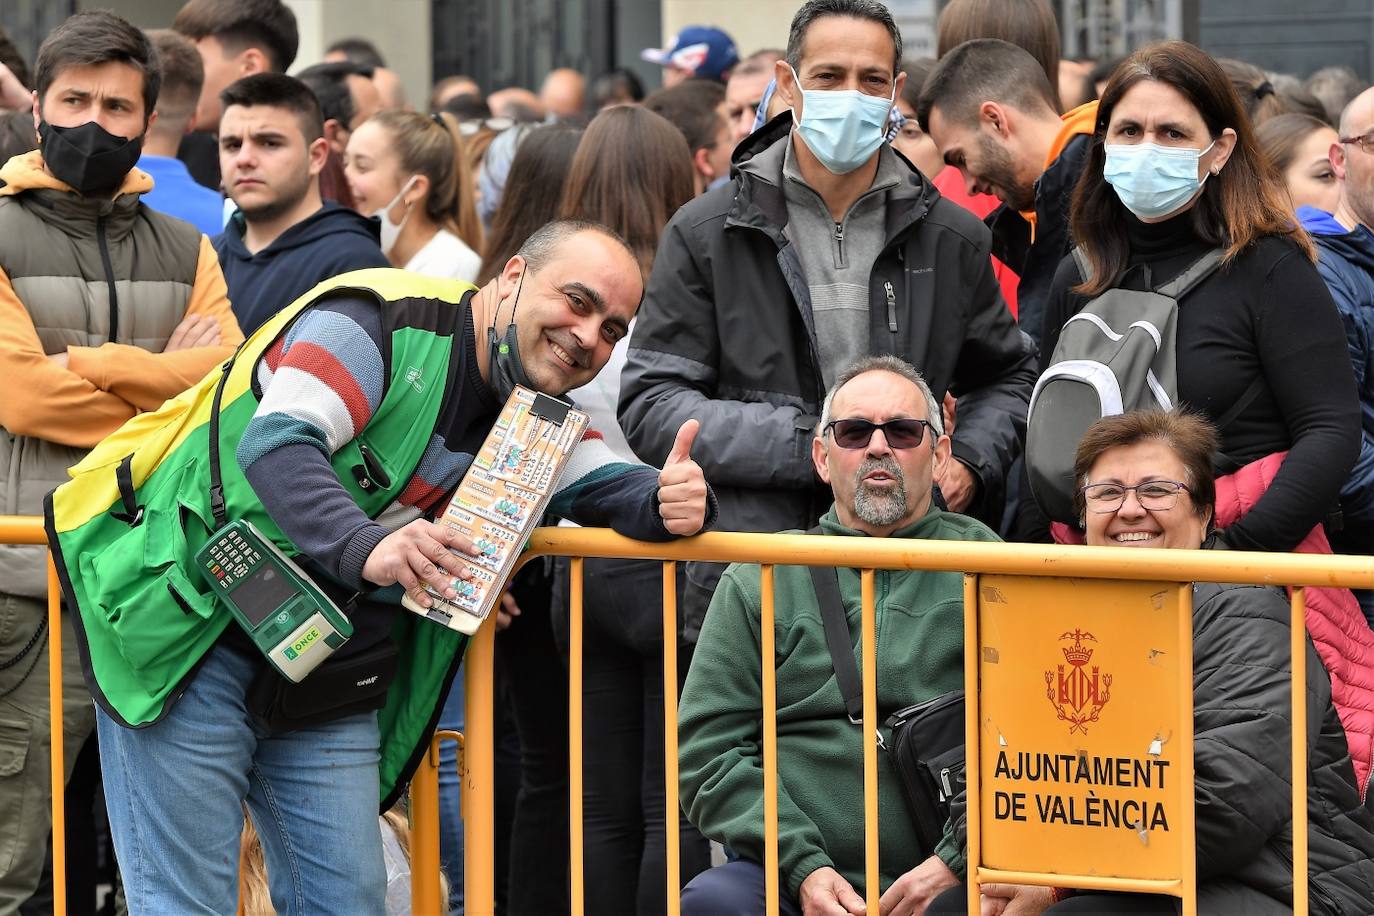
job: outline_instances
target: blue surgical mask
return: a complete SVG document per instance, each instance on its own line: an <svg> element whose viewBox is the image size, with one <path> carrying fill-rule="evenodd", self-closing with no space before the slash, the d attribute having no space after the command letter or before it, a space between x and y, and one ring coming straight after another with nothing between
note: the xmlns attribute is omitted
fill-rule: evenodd
<svg viewBox="0 0 1374 916"><path fill-rule="evenodd" d="M836 174L848 174L865 163L884 141L889 113L896 94L888 98L870 96L856 90L802 90L799 78L793 70L795 84L802 94L803 114L796 127L806 145L828 170Z"/></svg>
<svg viewBox="0 0 1374 916"><path fill-rule="evenodd" d="M1154 219L1176 212L1197 194L1205 179L1198 179L1198 164L1201 157L1213 147L1215 141L1204 149L1168 147L1152 143L1125 145L1106 145L1105 180L1112 185L1124 206L1139 218Z"/></svg>

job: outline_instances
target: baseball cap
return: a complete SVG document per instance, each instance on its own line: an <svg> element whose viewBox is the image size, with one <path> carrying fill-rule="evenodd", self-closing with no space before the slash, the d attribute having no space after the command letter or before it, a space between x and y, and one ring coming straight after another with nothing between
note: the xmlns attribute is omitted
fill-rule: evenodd
<svg viewBox="0 0 1374 916"><path fill-rule="evenodd" d="M718 28L706 26L690 26L681 30L667 49L646 49L640 53L642 59L665 66L669 66L682 70L695 77L721 79L723 74L740 61L735 44L728 34Z"/></svg>

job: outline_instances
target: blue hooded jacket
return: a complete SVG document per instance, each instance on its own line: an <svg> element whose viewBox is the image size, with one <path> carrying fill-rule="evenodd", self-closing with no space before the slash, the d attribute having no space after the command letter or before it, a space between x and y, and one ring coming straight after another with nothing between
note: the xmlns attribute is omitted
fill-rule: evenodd
<svg viewBox="0 0 1374 916"><path fill-rule="evenodd" d="M1361 403L1362 441L1361 453L1341 494L1341 506L1346 521L1367 530L1374 530L1374 232L1363 225L1349 231L1328 212L1305 206L1297 210L1300 221L1316 242L1319 252L1318 270L1336 303L1345 329Z"/></svg>
<svg viewBox="0 0 1374 916"><path fill-rule="evenodd" d="M275 241L256 253L249 253L243 239L245 225L242 213L237 211L213 242L225 278L232 309L246 338L280 310L322 281L356 269L391 266L379 248L377 222L333 202L326 202L320 210L284 231Z"/></svg>

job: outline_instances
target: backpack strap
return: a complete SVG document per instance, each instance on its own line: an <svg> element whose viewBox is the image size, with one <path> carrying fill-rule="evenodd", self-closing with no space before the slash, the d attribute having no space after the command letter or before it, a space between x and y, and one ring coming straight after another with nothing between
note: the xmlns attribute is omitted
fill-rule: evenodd
<svg viewBox="0 0 1374 916"><path fill-rule="evenodd" d="M1092 278L1092 270L1091 265L1082 246L1080 245L1075 247L1070 251L1079 272L1080 276L1082 282L1086 282Z"/></svg>
<svg viewBox="0 0 1374 916"><path fill-rule="evenodd" d="M1256 377L1243 393L1234 401L1228 410L1212 421L1218 433L1222 431L1247 409L1264 389L1266 385L1265 378L1261 375Z"/></svg>
<svg viewBox="0 0 1374 916"><path fill-rule="evenodd" d="M1225 253L1224 249L1213 249L1202 256L1174 279L1156 288L1155 293L1177 300L1181 299L1216 270L1220 265Z"/></svg>
<svg viewBox="0 0 1374 916"><path fill-rule="evenodd" d="M861 681L854 654L838 582L838 572L834 567L810 566L809 570L817 597L824 626L826 641L849 720L854 724L861 724L863 708ZM819 534L821 529L817 527L810 530L807 534Z"/></svg>

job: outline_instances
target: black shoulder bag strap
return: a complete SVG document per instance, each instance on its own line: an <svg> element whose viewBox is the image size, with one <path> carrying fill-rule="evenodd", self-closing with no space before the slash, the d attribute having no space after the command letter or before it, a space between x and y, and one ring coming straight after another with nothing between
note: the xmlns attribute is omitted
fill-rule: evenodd
<svg viewBox="0 0 1374 916"><path fill-rule="evenodd" d="M809 566L824 626L826 640L849 720L856 725L861 724L863 707L861 680L853 652L846 615L839 589L837 570L833 567ZM810 529L809 534L820 534L820 527Z"/></svg>
<svg viewBox="0 0 1374 916"><path fill-rule="evenodd" d="M210 485L209 492L211 509L216 532L223 528L227 521L220 462L220 414L223 392L238 356L237 350L230 359L226 361L222 368L222 373L214 392L208 425L208 446Z"/></svg>

